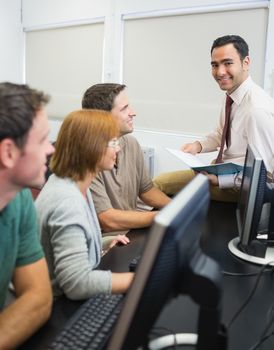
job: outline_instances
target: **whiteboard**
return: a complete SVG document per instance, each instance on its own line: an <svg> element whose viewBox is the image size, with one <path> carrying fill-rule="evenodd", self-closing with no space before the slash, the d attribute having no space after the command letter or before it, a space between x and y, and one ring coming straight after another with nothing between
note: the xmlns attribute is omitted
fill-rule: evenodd
<svg viewBox="0 0 274 350"><path fill-rule="evenodd" d="M187 14L175 16L130 19L126 19L124 23L123 68L123 82L127 84L132 106L137 112L135 127L142 129L198 135L204 135L215 127L219 118L220 106L224 95L211 75L210 56L211 45L216 38L228 34L236 34L242 36L247 42L250 48L251 66L251 75L254 81L261 85L263 84L268 10L260 8L207 13Z"/></svg>
<svg viewBox="0 0 274 350"><path fill-rule="evenodd" d="M101 81L102 77L104 37L104 23L95 23L86 25L79 25L67 27L30 31L26 33L26 82L33 87L42 90L51 95L51 100L47 108L50 118L63 118L70 112L81 107L81 101L83 94L88 87Z"/></svg>

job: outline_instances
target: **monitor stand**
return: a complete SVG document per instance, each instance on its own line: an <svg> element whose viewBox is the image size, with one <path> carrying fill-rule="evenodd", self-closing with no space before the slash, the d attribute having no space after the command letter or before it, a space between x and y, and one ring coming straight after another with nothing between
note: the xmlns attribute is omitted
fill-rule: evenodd
<svg viewBox="0 0 274 350"><path fill-rule="evenodd" d="M154 339L148 343L147 349L152 350L158 350L172 347L178 345L197 345L198 349L223 350L227 350L227 333L225 328L220 322L221 292L221 284L222 278L220 271L219 266L216 262L199 250L197 256L193 256L190 265L190 269L188 277L190 282L187 284L183 282L178 291L178 294L186 294L190 296L194 302L199 305L198 329L197 334L189 333L185 333L171 334Z"/></svg>
<svg viewBox="0 0 274 350"><path fill-rule="evenodd" d="M243 252L240 248L239 245L239 237L236 237L229 242L228 247L231 253L237 257L245 261L260 265L264 265L269 264L274 265L274 247L273 245L269 246L265 246L265 250L264 257L262 257Z"/></svg>
<svg viewBox="0 0 274 350"><path fill-rule="evenodd" d="M156 338L150 341L148 347L149 350L159 350L172 347L179 345L196 345L197 343L198 335L193 333L178 333L176 334L171 334Z"/></svg>

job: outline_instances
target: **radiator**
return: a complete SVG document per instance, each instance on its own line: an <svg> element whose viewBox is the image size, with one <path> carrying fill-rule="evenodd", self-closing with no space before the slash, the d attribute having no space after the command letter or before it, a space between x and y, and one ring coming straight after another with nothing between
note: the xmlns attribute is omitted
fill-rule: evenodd
<svg viewBox="0 0 274 350"><path fill-rule="evenodd" d="M145 164L148 170L150 177L153 178L154 174L154 148L150 147L142 147L144 158Z"/></svg>

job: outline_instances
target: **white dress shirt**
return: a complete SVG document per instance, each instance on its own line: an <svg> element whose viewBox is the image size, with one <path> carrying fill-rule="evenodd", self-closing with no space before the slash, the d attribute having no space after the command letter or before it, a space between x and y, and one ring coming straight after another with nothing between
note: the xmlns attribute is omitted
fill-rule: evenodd
<svg viewBox="0 0 274 350"><path fill-rule="evenodd" d="M274 100L260 87L255 84L249 76L230 96L234 102L231 109L230 138L230 142L228 147L223 150L223 162L234 162L243 165L245 157L246 150L248 143L261 156L265 164L267 170L272 174L274 170ZM202 146L202 152L216 151L220 146L225 117L225 99L224 99L219 122L217 128L200 142ZM231 175L219 176L219 187L224 188L238 186L240 185L239 175Z"/></svg>

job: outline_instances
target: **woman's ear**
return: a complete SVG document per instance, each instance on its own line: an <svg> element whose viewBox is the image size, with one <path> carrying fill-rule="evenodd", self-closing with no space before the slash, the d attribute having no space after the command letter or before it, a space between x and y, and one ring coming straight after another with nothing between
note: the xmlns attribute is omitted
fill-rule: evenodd
<svg viewBox="0 0 274 350"><path fill-rule="evenodd" d="M13 168L17 162L18 159L20 155L20 150L16 145L12 139L6 138L0 142L0 161L3 167L9 169Z"/></svg>

